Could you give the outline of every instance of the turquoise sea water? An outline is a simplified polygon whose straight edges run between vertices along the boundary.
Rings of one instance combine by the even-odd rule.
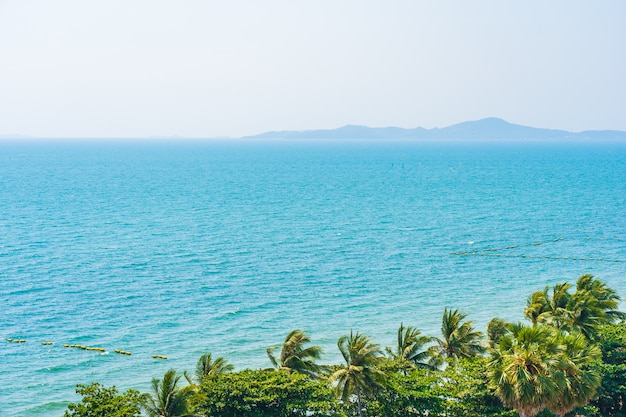
[[[593,273],[626,297],[626,143],[501,144],[421,143],[153,142],[26,142],[0,142],[0,377],[4,416],[61,416],[68,400],[75,401],[74,384],[96,382],[147,391],[150,380],[171,368],[192,370],[198,357],[206,351],[228,358],[237,368],[270,366],[264,349],[279,343],[294,328],[307,329],[314,342],[325,348],[325,363],[339,363],[336,339],[352,329],[365,333],[383,346],[391,346],[400,321],[436,336],[444,306],[462,309],[482,330],[491,317],[519,320],[528,294],[560,281],[574,282],[582,273]],[[64,343],[104,347],[106,353],[63,348]],[[27,340],[22,344],[5,342],[8,337]],[[131,356],[115,354],[114,349],[131,351]],[[153,359],[153,354],[167,355],[168,361]]]

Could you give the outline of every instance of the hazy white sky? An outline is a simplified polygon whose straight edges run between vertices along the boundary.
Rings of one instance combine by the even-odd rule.
[[[0,0],[0,134],[18,133],[35,136],[68,137],[141,137],[155,135],[178,135],[194,137],[239,136],[273,130],[297,130],[338,127],[349,123],[373,126],[436,127],[493,116],[521,124],[577,131],[591,129],[626,129],[626,1],[531,0],[527,1],[483,0],[433,1],[402,0],[368,1],[227,0]]]

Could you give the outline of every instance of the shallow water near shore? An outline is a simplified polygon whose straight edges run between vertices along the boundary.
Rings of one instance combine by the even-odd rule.
[[[392,346],[399,323],[419,327],[424,333],[436,336],[444,307],[454,307],[468,313],[482,331],[493,316],[520,321],[527,295],[555,282],[574,282],[582,273],[592,273],[626,297],[626,143],[366,143],[362,142],[322,143],[211,141],[108,141],[0,142],[0,297],[1,309],[0,371],[3,412],[10,416],[61,416],[68,401],[76,401],[75,384],[93,382],[147,391],[152,377],[161,377],[167,369],[192,370],[203,352],[226,357],[237,369],[271,366],[264,349],[281,342],[292,328],[306,329],[314,342],[325,349],[324,362],[339,363],[336,339],[353,329],[365,333],[383,346]],[[64,343],[106,348],[104,352],[62,347]],[[25,343],[6,342],[6,338],[25,339]],[[132,355],[115,354],[115,349],[129,351]],[[167,360],[153,359],[154,354],[168,356]]]

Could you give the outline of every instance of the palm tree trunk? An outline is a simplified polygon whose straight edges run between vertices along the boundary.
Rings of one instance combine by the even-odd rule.
[[[359,388],[357,384],[356,388],[357,392],[357,404],[359,412],[359,416],[362,417],[363,417],[362,407],[361,398],[361,393]]]

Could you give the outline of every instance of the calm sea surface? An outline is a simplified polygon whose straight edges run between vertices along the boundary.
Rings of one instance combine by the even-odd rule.
[[[383,346],[391,346],[401,321],[436,336],[444,307],[454,307],[468,313],[482,331],[491,317],[520,320],[529,293],[560,281],[574,282],[582,273],[593,273],[626,297],[626,143],[505,144],[408,143],[95,142],[0,142],[0,393],[3,416],[61,416],[68,401],[76,401],[75,384],[93,382],[147,391],[151,377],[161,377],[168,368],[193,370],[197,359],[204,351],[225,357],[238,368],[271,366],[264,349],[281,342],[292,328],[306,329],[315,343],[325,348],[325,363],[339,363],[336,339],[353,329],[365,333]],[[63,343],[106,348],[106,352],[64,348]],[[131,356],[115,354],[115,348],[132,352]],[[25,339],[26,343],[8,343],[6,338]],[[151,358],[155,354],[168,356],[168,361]]]

